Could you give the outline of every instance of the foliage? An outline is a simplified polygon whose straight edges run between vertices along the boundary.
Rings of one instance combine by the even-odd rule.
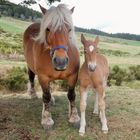
[[[131,66],[127,69],[123,69],[116,65],[111,69],[110,67],[110,74],[108,80],[108,84],[109,86],[114,85],[120,86],[122,83],[123,82],[130,82],[136,80],[140,80],[140,65],[135,66]]]
[[[108,85],[111,85],[113,83],[118,86],[120,86],[124,80],[125,78],[126,71],[125,70],[120,68],[120,67],[116,65],[110,70],[110,74],[108,80]]]
[[[13,54],[17,53],[19,54],[23,54],[22,43],[22,35],[20,34],[15,34],[7,33],[2,29],[0,27],[0,36],[1,34],[0,41],[0,54],[6,55],[9,54]]]
[[[41,13],[34,10],[28,8],[24,6],[14,4],[14,3],[9,2],[8,1],[9,5],[4,5],[0,7],[0,13],[5,16],[11,16],[9,17],[19,18],[23,20],[27,19],[30,20],[36,20],[37,18],[41,18],[42,14]]]
[[[27,83],[27,77],[26,68],[24,67],[25,68],[17,67],[13,67],[12,69],[8,70],[7,75],[4,77],[0,76],[0,84],[1,88],[2,86],[12,91],[20,91],[25,90]]]
[[[127,72],[126,81],[139,80],[140,80],[140,65],[136,65],[138,66],[130,66]]]
[[[123,56],[121,57],[129,56],[131,54],[128,52],[123,52],[119,50],[103,49],[100,49],[99,52],[101,52],[103,54],[110,56]]]
[[[52,87],[51,85],[52,89],[59,90],[67,91],[68,87],[67,85],[67,81],[65,80],[55,80],[54,82],[53,80]]]

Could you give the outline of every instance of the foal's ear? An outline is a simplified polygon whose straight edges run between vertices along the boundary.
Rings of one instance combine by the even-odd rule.
[[[72,8],[71,8],[70,12],[71,10],[71,15],[74,11],[75,7],[74,7]]]
[[[95,41],[94,39],[95,46],[97,46],[99,42],[99,36],[96,36]]]
[[[81,35],[81,40],[82,44],[85,44],[86,39],[82,33]]]
[[[39,4],[39,6],[43,14],[44,14],[44,16],[47,11],[47,9],[46,9]]]

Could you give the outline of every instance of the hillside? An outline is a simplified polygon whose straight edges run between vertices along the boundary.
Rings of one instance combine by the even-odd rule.
[[[77,27],[76,26],[76,31],[84,32],[87,33],[99,35],[111,37],[115,38],[119,38],[131,40],[135,40],[140,41],[140,35],[138,35],[127,33],[119,33],[111,34],[113,33],[108,33],[95,29],[85,29]]]
[[[100,48],[101,52],[107,56],[108,60],[111,65],[119,64],[121,66],[140,65],[140,60],[139,62],[140,57],[140,53],[139,55],[140,49],[140,41],[135,41],[123,39],[108,37],[104,36],[100,36]],[[23,51],[21,50],[22,46],[22,36],[24,31],[32,22],[23,21],[11,18],[5,17],[7,18],[4,17],[0,18],[0,28],[1,28],[8,33],[2,33],[1,36],[1,50],[5,51],[6,52],[10,52],[14,53],[15,52],[23,54]],[[77,43],[79,48],[83,47],[82,46],[80,39],[81,32],[76,32],[77,38]],[[90,39],[96,38],[94,34],[83,33]],[[83,49],[80,49],[81,53],[83,52]],[[4,47],[5,46],[9,46],[10,44],[10,48],[8,47]],[[15,43],[17,47],[13,46]],[[2,46],[3,43],[3,47]]]

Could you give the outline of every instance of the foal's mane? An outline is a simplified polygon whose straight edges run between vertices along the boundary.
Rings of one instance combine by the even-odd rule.
[[[40,31],[38,36],[35,39],[40,41],[40,43],[45,43],[46,41],[46,29],[49,28],[51,33],[55,33],[58,29],[62,28],[66,33],[67,28],[72,30],[68,33],[69,35],[69,43],[72,44],[74,45],[72,46],[76,46],[76,41],[75,36],[73,23],[71,14],[72,14],[70,10],[69,10],[65,4],[60,4],[56,7],[52,7],[48,10],[47,11],[43,17],[41,21]]]

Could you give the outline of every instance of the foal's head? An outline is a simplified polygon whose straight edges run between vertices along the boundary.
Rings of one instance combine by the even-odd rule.
[[[50,50],[50,55],[52,59],[52,63],[55,69],[61,71],[66,69],[68,65],[69,61],[68,53],[69,47],[72,42],[74,39],[73,35],[74,31],[74,27],[72,21],[71,15],[74,9],[73,7],[70,11],[65,5],[61,4],[56,7],[52,7],[48,10],[40,6],[41,9],[43,14],[44,14],[41,24],[40,31],[38,38],[42,44],[43,43],[46,42],[47,46]]]
[[[96,68],[96,60],[97,46],[99,42],[99,38],[98,35],[94,41],[88,40],[87,41],[83,34],[82,33],[81,37],[81,41],[84,46],[84,50],[85,60],[87,64],[89,71],[94,71]]]

